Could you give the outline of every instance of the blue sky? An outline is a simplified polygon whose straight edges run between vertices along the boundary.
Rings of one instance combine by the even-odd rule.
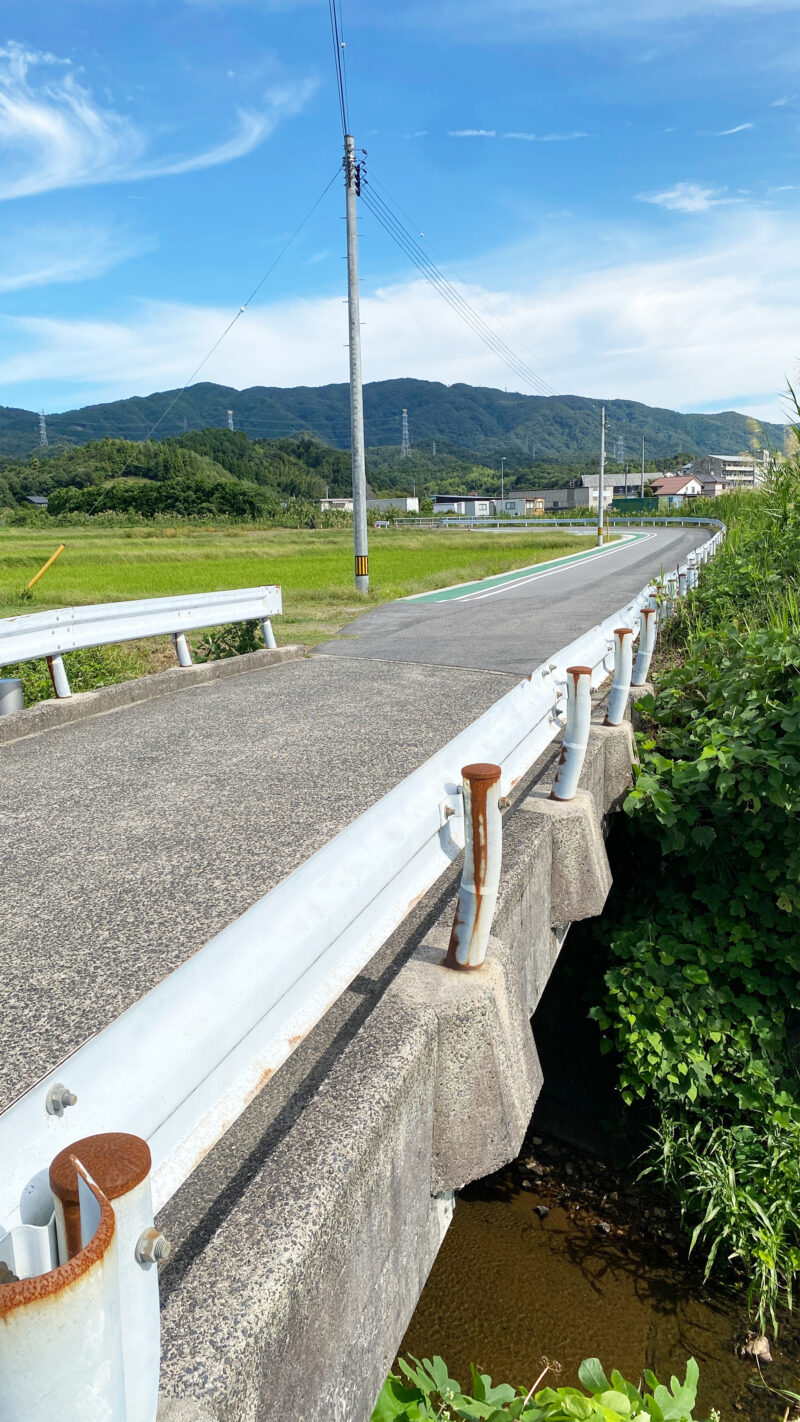
[[[402,209],[438,263],[550,389],[694,410],[733,408],[780,419],[782,390],[800,360],[800,0],[387,0],[342,0],[351,127],[367,155],[368,180]],[[326,0],[38,0],[37,5],[0,4],[0,401],[55,410],[183,384],[338,170],[341,144]],[[236,385],[322,383],[346,378],[342,186],[337,179],[259,294],[202,370],[202,377]],[[365,379],[410,376],[532,389],[459,322],[365,210],[361,224]]]

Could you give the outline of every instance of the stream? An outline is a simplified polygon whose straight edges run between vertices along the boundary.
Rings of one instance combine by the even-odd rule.
[[[547,1378],[552,1385],[577,1385],[577,1368],[583,1357],[599,1356],[608,1374],[614,1366],[636,1383],[647,1366],[665,1383],[674,1372],[683,1377],[687,1358],[694,1355],[701,1370],[696,1418],[706,1418],[713,1406],[724,1420],[742,1416],[757,1422],[783,1422],[787,1402],[757,1386],[760,1372],[752,1359],[740,1355],[748,1333],[746,1299],[732,1287],[704,1286],[701,1269],[687,1258],[688,1240],[677,1209],[655,1180],[640,1178],[649,1122],[623,1107],[615,1091],[616,1067],[612,1058],[601,1056],[598,1029],[586,1020],[587,1002],[597,990],[597,947],[589,932],[572,932],[532,1024],[546,1080],[520,1156],[505,1169],[460,1191],[453,1221],[399,1351],[426,1358],[440,1353],[453,1375],[466,1385],[471,1361],[498,1381],[531,1386],[547,1361],[561,1365],[561,1375]],[[800,1324],[796,1315],[779,1319],[779,1339],[768,1338],[773,1361],[762,1365],[763,1378],[772,1386],[800,1391]]]

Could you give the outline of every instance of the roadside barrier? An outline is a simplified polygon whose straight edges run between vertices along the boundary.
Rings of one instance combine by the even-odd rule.
[[[62,657],[65,652],[167,634],[172,636],[179,664],[184,667],[192,664],[185,633],[193,630],[254,619],[259,620],[266,647],[273,648],[277,645],[269,618],[282,612],[281,588],[276,585],[255,588],[65,608],[0,619],[0,667],[39,658],[46,658],[57,697],[66,698],[72,695]],[[0,695],[0,714],[18,709],[17,697],[8,696],[8,704]]]
[[[576,793],[588,737],[592,692],[608,679],[614,654],[611,719],[624,713],[634,637],[650,660],[657,631],[651,584],[626,606],[557,653],[159,984],[0,1115],[0,1417],[6,1422],[87,1422],[155,1422],[159,1367],[156,1264],[167,1248],[152,1219],[423,896],[464,851],[459,903],[446,961],[450,967],[479,969],[484,961],[499,884],[504,799],[564,728],[564,749],[552,793],[563,801]],[[196,626],[209,624],[209,603],[176,599]],[[279,589],[258,589],[263,615],[280,610]],[[713,555],[725,532],[719,527],[703,547],[704,557]],[[249,603],[238,615],[258,616]]]

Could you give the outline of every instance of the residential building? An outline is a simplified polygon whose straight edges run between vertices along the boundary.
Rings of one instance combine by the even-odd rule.
[[[394,511],[400,513],[419,513],[419,498],[410,496],[401,497],[367,498],[366,503],[367,510],[378,512]]]
[[[472,493],[465,495],[433,495],[433,515],[450,513],[457,517],[478,518],[495,516],[496,504],[499,502],[490,497]]]
[[[25,501],[38,508],[47,508],[48,504],[48,498],[44,496],[31,495],[33,496],[25,496]]]
[[[353,499],[351,495],[350,497],[330,497],[324,498],[319,501],[321,511],[342,511],[352,513],[353,509]]]
[[[721,483],[724,489],[733,490],[759,487],[763,482],[770,468],[770,455],[768,450],[762,450],[752,454],[740,456],[726,455],[705,455],[692,462],[689,472],[700,478],[711,478]]]
[[[671,502],[682,502],[686,499],[699,496],[705,493],[702,481],[697,476],[690,474],[681,474],[665,477],[653,478],[649,481],[656,496],[668,496]]]

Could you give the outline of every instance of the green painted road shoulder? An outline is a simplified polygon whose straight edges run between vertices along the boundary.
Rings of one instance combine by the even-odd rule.
[[[605,545],[519,568],[504,573],[492,575],[474,582],[458,584],[424,593],[412,595],[402,600],[420,603],[429,603],[461,599],[507,585],[543,573],[594,559],[647,536],[643,533],[636,532],[620,537]]]

